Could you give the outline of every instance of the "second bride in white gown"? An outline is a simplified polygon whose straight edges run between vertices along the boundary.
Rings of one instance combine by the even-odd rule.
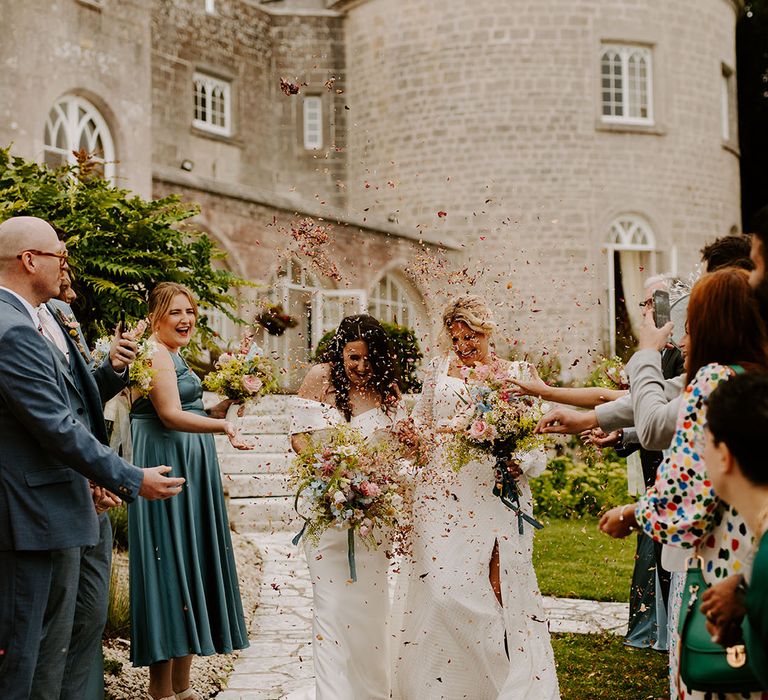
[[[386,531],[376,533],[379,546],[373,550],[359,545],[355,550],[357,581],[350,581],[346,530],[330,528],[322,534],[318,543],[305,542],[304,546],[313,589],[313,649],[315,676],[314,687],[300,690],[288,696],[292,700],[388,700],[390,696],[390,608],[387,576],[390,563],[386,553],[389,544]],[[301,451],[308,435],[346,422],[368,438],[379,431],[392,429],[405,415],[401,405],[394,367],[384,331],[374,318],[363,315],[343,318],[328,353],[328,362],[311,368],[300,389],[292,419],[292,444],[297,452]]]
[[[397,607],[402,609],[398,627],[399,647],[394,657],[394,697],[403,700],[555,700],[560,697],[550,637],[532,562],[533,529],[526,523],[520,535],[517,517],[492,492],[494,484],[493,458],[472,461],[455,474],[443,461],[439,447],[430,469],[426,470],[414,496],[413,556],[407,575],[398,587]],[[459,370],[461,365],[489,364],[495,359],[489,349],[489,337],[494,327],[489,309],[478,297],[465,295],[447,307],[443,315],[444,331],[456,354],[452,362],[448,357],[433,367],[433,372],[416,413],[438,433],[460,429],[469,396]],[[547,464],[543,449],[518,455],[521,510],[532,513],[531,493],[527,478],[540,474]],[[525,363],[508,363],[509,378],[519,378]]]

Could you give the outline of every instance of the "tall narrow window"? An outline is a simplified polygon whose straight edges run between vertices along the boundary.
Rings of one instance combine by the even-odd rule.
[[[737,117],[736,112],[736,106],[735,83],[733,70],[723,63],[721,73],[721,134],[723,141],[729,142],[735,141]]]
[[[197,71],[193,78],[194,100],[194,126],[203,130],[222,135],[231,135],[231,87],[229,82]]]
[[[99,165],[100,174],[107,179],[113,179],[115,174],[115,155],[112,137],[106,121],[94,105],[84,98],[73,95],[67,95],[58,100],[50,111],[44,129],[44,163],[50,167],[55,168],[67,163],[74,164],[78,161],[75,152],[85,152]]]
[[[215,0],[204,0],[205,2],[205,9],[206,13],[211,14],[215,14],[216,12],[216,5]]]
[[[306,96],[303,101],[303,132],[304,148],[308,150],[317,150],[323,147],[323,133],[322,100],[320,96]]]
[[[648,48],[624,45],[607,45],[602,48],[601,59],[601,113],[603,122],[638,124],[648,124],[653,122],[652,95],[651,52]]]

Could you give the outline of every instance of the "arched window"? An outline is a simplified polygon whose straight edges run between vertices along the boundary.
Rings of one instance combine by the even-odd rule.
[[[638,327],[642,317],[639,304],[642,300],[644,280],[655,274],[656,244],[653,232],[647,221],[637,215],[621,215],[610,225],[605,246],[608,254],[608,300],[610,353],[623,355],[627,349],[635,343],[631,333]]]
[[[44,129],[44,163],[53,169],[67,163],[73,164],[77,162],[74,152],[83,151],[91,155],[96,162],[100,164],[100,174],[111,181],[115,175],[115,155],[113,141],[107,123],[94,105],[84,98],[74,95],[66,95],[57,101],[49,113]]]
[[[419,318],[418,305],[414,294],[409,290],[407,285],[394,274],[388,273],[382,277],[374,287],[368,297],[368,310],[369,314],[382,321],[393,323],[412,328],[417,325]]]

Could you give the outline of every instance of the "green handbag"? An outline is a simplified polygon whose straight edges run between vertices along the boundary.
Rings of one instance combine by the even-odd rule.
[[[700,610],[701,598],[708,586],[703,576],[701,558],[697,556],[689,560],[686,576],[679,622],[680,643],[679,666],[679,676],[690,690],[725,693],[748,693],[763,690],[762,685],[751,669],[744,644],[726,648],[713,641],[706,627],[706,619]],[[748,621],[746,617],[741,627],[748,636]]]

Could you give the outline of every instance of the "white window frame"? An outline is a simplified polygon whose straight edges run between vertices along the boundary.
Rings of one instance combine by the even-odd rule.
[[[208,14],[216,14],[216,4],[215,0],[205,0],[205,12]]]
[[[616,280],[616,272],[613,254],[617,251],[632,251],[649,253],[650,261],[650,276],[654,276],[656,272],[656,240],[650,225],[646,220],[639,216],[630,214],[618,216],[609,227],[608,241],[604,246],[608,255],[608,299],[609,343],[611,356],[616,355],[616,306],[615,302]]]
[[[391,271],[380,277],[371,288],[368,298],[368,313],[378,319],[390,323],[394,323],[396,319],[398,325],[414,329],[418,326],[420,318],[417,304],[407,286]]]
[[[651,48],[637,45],[623,44],[602,44],[600,54],[600,109],[601,121],[605,123],[636,125],[650,125],[654,124],[653,99],[653,60]],[[645,82],[647,117],[629,115],[632,104],[632,97],[630,87],[630,61],[634,56],[645,60],[646,70]],[[614,103],[611,98],[610,105],[620,104],[622,111],[621,115],[603,113],[606,104],[605,93],[608,89],[613,97],[613,83],[606,87],[604,83],[606,77],[603,72],[604,61],[609,54],[615,56],[619,59],[621,67],[621,103]],[[609,72],[609,77],[612,78],[613,74]],[[641,101],[638,106],[643,106]]]
[[[323,146],[323,108],[321,95],[308,95],[304,97],[302,105],[303,117],[303,142],[305,150],[320,150]]]
[[[85,130],[88,141],[87,151],[92,154],[97,152],[96,144],[101,143],[101,155],[96,155],[93,159],[103,164],[105,179],[114,182],[116,172],[114,144],[108,124],[100,112],[91,102],[80,96],[70,94],[62,97],[53,105],[46,120],[43,137],[44,153],[54,153],[65,162],[75,166],[77,162],[73,152],[79,150],[81,138]],[[65,147],[56,146],[60,129],[64,130]]]
[[[193,126],[201,130],[219,135],[230,136],[232,132],[231,115],[231,82],[200,71],[196,71],[193,76]],[[213,115],[210,101],[214,90],[220,90],[223,102],[223,125],[213,123]],[[206,97],[206,111],[203,118],[198,117],[197,97],[200,89]]]

